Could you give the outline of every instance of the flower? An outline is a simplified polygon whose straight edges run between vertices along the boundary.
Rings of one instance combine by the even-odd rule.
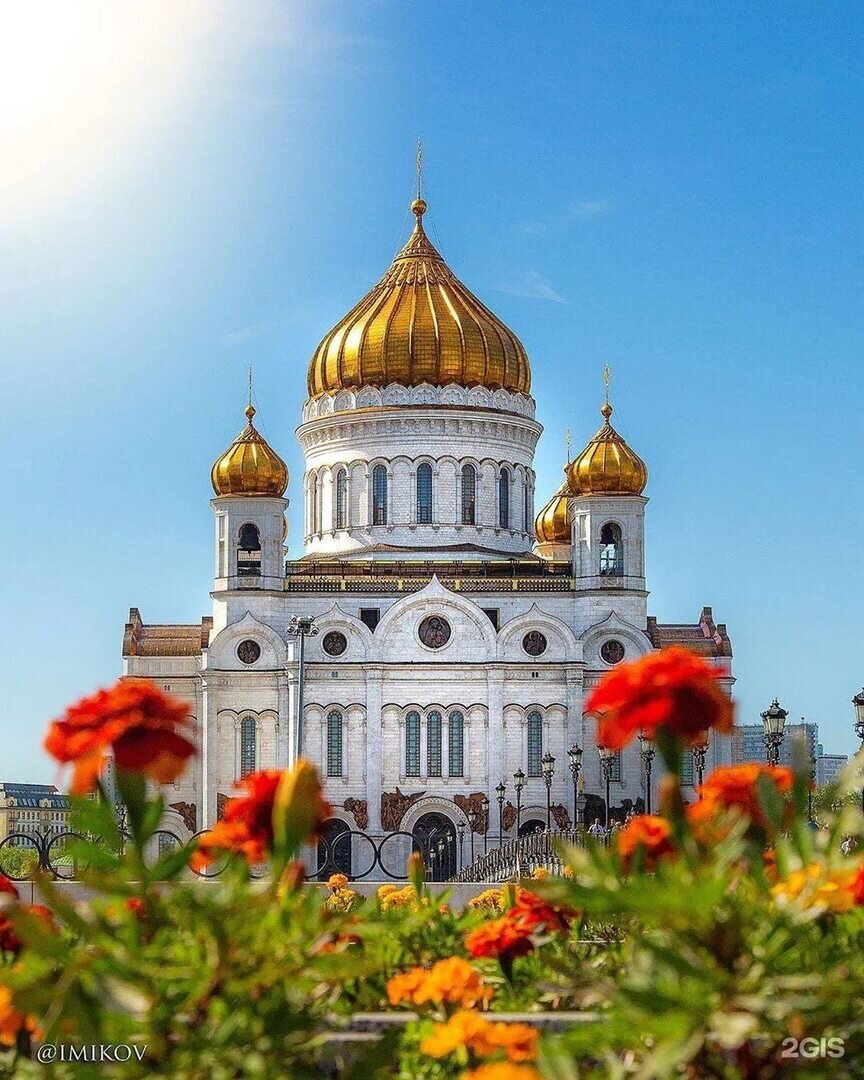
[[[492,998],[493,990],[484,984],[480,974],[466,961],[460,957],[451,957],[435,963],[431,969],[417,967],[392,977],[387,984],[388,999],[391,1005],[410,1004],[418,1006],[430,1003],[440,1003],[453,1004],[468,1009],[480,1004],[486,1004]]]
[[[158,783],[171,783],[183,772],[187,759],[195,753],[195,746],[180,731],[193,725],[187,705],[164,693],[151,681],[144,679],[122,679],[109,690],[101,690],[67,709],[63,716],[51,724],[44,742],[45,749],[62,764],[74,764],[71,791],[80,794],[92,791],[111,751],[119,770],[142,773]]]
[[[9,893],[16,899],[18,899],[20,894],[16,886],[8,877],[1,873],[0,874],[0,893]]]
[[[414,910],[418,910],[420,906],[428,906],[430,898],[426,897],[419,899],[415,887],[411,884],[407,884],[401,889],[391,884],[380,886],[377,892],[380,906],[382,911],[388,911],[392,909],[409,906]]]
[[[856,905],[864,905],[864,866],[861,866],[858,870],[851,886],[851,889]]]
[[[476,911],[490,911],[498,913],[503,912],[504,900],[503,890],[499,888],[493,888],[486,890],[469,900],[467,906],[469,910]]]
[[[538,930],[566,932],[575,913],[569,908],[551,904],[526,889],[519,889],[517,894],[515,903],[506,916],[521,929],[528,933]]]
[[[629,870],[633,857],[639,853],[644,860],[645,869],[652,869],[659,859],[675,854],[675,848],[672,842],[670,823],[663,818],[645,814],[634,817],[620,830],[615,835],[616,848],[625,868]]]
[[[546,879],[551,875],[549,871],[546,867],[540,866],[536,866],[531,875],[532,880],[538,881],[542,881]]]
[[[512,920],[508,914],[500,918],[491,920],[466,935],[465,946],[469,954],[474,958],[489,957],[496,957],[503,963],[508,963],[517,957],[529,954],[534,949],[530,929]]]
[[[0,985],[0,1046],[14,1047],[19,1034],[23,1031],[29,1032],[39,1038],[39,1033],[35,1020],[31,1017],[27,1017],[16,1010],[12,1004],[12,993],[8,986]]]
[[[476,1069],[464,1072],[460,1075],[460,1080],[542,1080],[541,1074],[531,1067],[522,1065],[515,1065],[508,1062],[498,1062],[483,1065]]]
[[[719,808],[736,807],[748,815],[756,826],[764,828],[769,825],[762,808],[759,793],[760,779],[767,778],[774,786],[778,794],[782,795],[791,791],[794,783],[794,775],[791,769],[781,766],[764,765],[757,762],[717,768],[697,790],[702,797],[703,808],[699,811],[691,810],[687,813],[693,827],[693,823],[706,825]],[[787,816],[791,816],[792,809],[791,802],[787,807]]]
[[[704,733],[711,728],[727,733],[733,728],[733,707],[730,699],[718,684],[723,672],[682,646],[674,646],[621,664],[605,675],[592,692],[586,704],[586,711],[599,714],[597,741],[599,745],[613,749],[623,748],[640,731],[653,738],[659,728],[668,729],[692,745],[701,741]]]
[[[782,905],[794,902],[805,908],[819,907],[838,913],[845,913],[861,902],[858,898],[858,881],[863,871],[833,871],[814,861],[805,868],[793,870],[786,879],[778,882],[773,886],[771,892],[777,902]]]
[[[220,851],[242,854],[250,864],[265,862],[273,848],[276,833],[277,815],[285,814],[293,817],[291,828],[298,837],[302,833],[301,842],[315,834],[331,810],[323,799],[316,771],[310,763],[302,760],[291,770],[267,770],[249,774],[241,780],[238,786],[247,792],[246,796],[229,799],[222,819],[200,838],[198,849],[192,860],[193,869],[199,870],[209,865]],[[310,783],[314,773],[315,784]]]
[[[533,1060],[537,1052],[538,1032],[527,1024],[509,1024],[491,1021],[478,1012],[465,1010],[457,1012],[445,1023],[437,1024],[432,1033],[420,1042],[420,1051],[436,1058],[442,1058],[464,1047],[480,1057],[490,1057],[503,1050],[510,1062]]]
[[[337,873],[330,876],[327,883],[328,887],[334,890],[345,888],[348,884],[348,879],[346,875],[339,873]]]

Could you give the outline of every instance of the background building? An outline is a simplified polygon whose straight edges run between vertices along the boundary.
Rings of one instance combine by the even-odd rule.
[[[70,800],[53,785],[2,783],[0,787],[0,843],[14,833],[38,834],[49,838],[64,832],[69,828]],[[14,839],[9,840],[10,845],[23,842]]]
[[[820,746],[820,753],[817,757],[816,768],[816,784],[821,787],[833,782],[848,762],[848,755],[838,754],[822,754]]]
[[[763,723],[754,724],[737,725],[732,737],[732,763],[755,762],[763,762],[767,761]],[[807,760],[818,757],[818,724],[806,721],[802,719],[799,723],[786,723],[780,751],[780,764],[790,766],[794,764],[794,747],[799,740],[805,741]]]

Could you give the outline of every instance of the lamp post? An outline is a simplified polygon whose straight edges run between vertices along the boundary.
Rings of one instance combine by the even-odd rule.
[[[579,780],[583,750],[578,744],[574,744],[568,752],[569,766],[573,782],[573,797],[574,817],[573,815],[574,828],[578,829],[579,824],[578,801],[578,792]]]
[[[604,825],[608,831],[610,824],[610,790],[615,752],[612,748],[598,747],[598,752],[605,784],[606,820]]]
[[[761,713],[761,717],[763,724],[763,735],[766,747],[766,757],[768,764],[775,766],[779,764],[780,749],[783,741],[785,722],[789,713],[781,707],[776,696],[768,709]]]
[[[709,745],[707,741],[704,743],[698,744],[692,747],[692,754],[694,770],[698,778],[698,784],[701,789],[703,783],[708,747]],[[699,799],[701,800],[703,796],[700,790]]]
[[[302,756],[303,740],[303,719],[305,676],[305,641],[307,637],[313,637],[317,635],[319,630],[312,617],[304,616],[293,616],[287,628],[287,636],[296,637],[299,643],[296,730],[294,763]]]
[[[852,699],[855,710],[856,717],[855,726],[855,732],[861,743],[859,750],[864,750],[864,688]],[[862,811],[864,811],[864,787],[862,787]]]
[[[481,800],[481,806],[483,826],[483,837],[484,855],[488,853],[488,836],[489,814],[490,801],[485,794]]]
[[[473,804],[469,806],[467,815],[470,831],[470,848],[471,862],[473,865],[474,859],[474,840],[475,830],[478,818],[477,811]]]
[[[541,760],[542,773],[546,788],[546,797],[547,819],[546,826],[547,834],[551,829],[551,789],[555,766],[555,759],[548,750]]]
[[[496,788],[497,800],[499,812],[499,826],[498,835],[499,849],[503,844],[503,812],[506,790],[506,786],[502,778]]]
[[[655,740],[640,733],[639,737],[640,747],[640,752],[645,771],[646,783],[646,809],[648,814],[652,813],[651,785],[652,765],[655,754]]]
[[[459,865],[460,871],[463,867],[463,850],[465,826],[464,822],[460,821],[457,826],[459,837]]]
[[[522,792],[525,782],[525,774],[521,768],[513,774],[516,793],[517,804],[517,808],[516,830],[518,839],[521,820],[521,802]]]

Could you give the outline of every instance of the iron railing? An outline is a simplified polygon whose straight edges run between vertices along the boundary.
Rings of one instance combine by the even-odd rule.
[[[584,830],[571,829],[537,832],[509,841],[479,857],[452,877],[451,882],[492,883],[501,882],[531,875],[536,868],[544,868],[555,874],[562,874],[563,866],[558,849],[559,844],[584,846]]]

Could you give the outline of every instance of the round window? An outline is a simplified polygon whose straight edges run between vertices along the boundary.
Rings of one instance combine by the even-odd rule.
[[[600,652],[601,657],[607,664],[614,665],[619,663],[624,659],[625,653],[625,649],[623,644],[619,640],[611,639],[604,642],[601,647]]]
[[[331,631],[326,633],[323,639],[323,649],[328,655],[335,656],[339,656],[346,652],[347,646],[347,639],[345,635],[338,631]]]
[[[526,653],[531,656],[539,656],[546,652],[548,644],[546,637],[539,631],[535,630],[527,633],[524,637],[522,643],[523,648]]]
[[[421,621],[419,628],[419,638],[423,644],[432,649],[439,649],[447,644],[451,635],[451,629],[447,620],[439,616],[428,616]]]
[[[255,640],[248,639],[241,641],[237,648],[237,657],[245,664],[253,664],[260,658],[261,652],[260,646]]]

